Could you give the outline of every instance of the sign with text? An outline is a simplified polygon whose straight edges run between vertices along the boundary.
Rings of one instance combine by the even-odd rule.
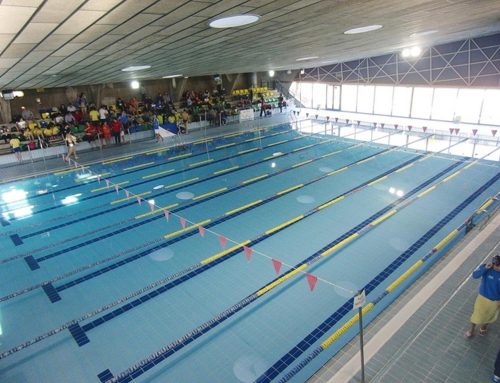
[[[363,290],[357,294],[354,298],[353,305],[353,309],[361,308],[364,304],[365,304],[366,300],[365,290]]]

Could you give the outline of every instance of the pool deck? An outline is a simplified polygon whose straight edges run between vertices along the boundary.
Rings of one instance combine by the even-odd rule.
[[[365,342],[366,382],[387,383],[453,382],[468,383],[486,383],[491,381],[494,360],[500,344],[500,322],[492,325],[487,336],[466,339],[464,335],[478,289],[478,281],[470,278],[471,271],[487,257],[500,252],[500,213],[472,231],[387,309],[365,328]],[[359,367],[359,338],[356,337],[310,379],[308,383],[336,383],[361,382]],[[79,153],[79,163],[85,165],[96,163],[122,156],[174,145],[173,140],[156,143],[154,139],[150,139],[104,149]],[[236,124],[194,131],[182,137],[183,144],[232,132],[272,126],[287,122],[292,118],[288,113]],[[63,170],[69,167],[59,157],[38,161],[0,167],[1,181],[15,180],[23,177]]]
[[[376,383],[426,382],[439,383],[491,383],[494,361],[500,346],[500,323],[491,324],[487,336],[478,336],[468,339],[464,336],[469,324],[469,319],[478,290],[479,281],[470,278],[471,272],[486,259],[500,252],[500,214],[497,214],[473,230],[451,251],[447,254],[369,325],[365,327],[365,382]],[[361,383],[359,341],[358,335],[308,381],[310,383]]]

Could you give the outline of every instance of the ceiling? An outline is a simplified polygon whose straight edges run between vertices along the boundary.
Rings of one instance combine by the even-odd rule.
[[[133,79],[155,79],[174,74],[193,76],[220,73],[241,73],[270,70],[283,70],[317,66],[392,52],[417,44],[426,46],[500,31],[500,0],[278,0],[73,0],[0,0],[0,89],[26,89],[127,81]],[[256,23],[242,27],[226,29],[212,29],[207,22],[217,16],[250,13],[260,15],[261,19]],[[346,29],[381,23],[384,27],[377,31],[355,35],[344,35]],[[122,72],[121,69],[131,65],[152,65],[150,69],[134,72]],[[413,33],[437,29],[438,32],[422,37],[409,37]],[[313,56],[318,58],[305,61],[295,61],[299,58]]]

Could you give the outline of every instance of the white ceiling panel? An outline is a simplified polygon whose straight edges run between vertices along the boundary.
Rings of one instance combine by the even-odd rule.
[[[15,58],[0,58],[0,69],[8,69],[12,68],[14,64],[19,60]]]
[[[33,49],[36,45],[37,44],[19,44],[13,43],[2,53],[1,58],[16,58],[20,59]]]
[[[0,52],[4,50],[9,43],[11,42],[15,35],[13,34],[0,34]]]
[[[113,24],[117,25],[120,24],[128,19],[146,8],[150,5],[156,1],[154,0],[128,0],[128,1],[120,5],[96,23],[101,24]]]
[[[125,35],[135,31],[136,30],[145,26],[159,18],[159,16],[155,14],[139,14],[130,20],[124,23],[115,29],[112,33],[117,34],[121,34]]]
[[[47,0],[40,11],[34,16],[32,22],[47,23],[60,23],[65,19],[80,6],[80,5],[84,3],[84,0]]]
[[[29,23],[24,29],[19,36],[15,40],[16,43],[38,43],[46,37],[53,29],[57,27],[58,24],[54,23]]]
[[[191,17],[198,12],[210,6],[210,4],[201,2],[191,1],[177,8],[170,13],[159,19],[154,23],[155,25],[170,26],[186,18],[190,18]]]
[[[108,11],[114,7],[122,1],[123,0],[90,0],[80,9],[84,10],[99,11]]]
[[[64,45],[64,46],[53,53],[52,56],[68,56],[84,47],[87,43],[75,43],[71,42]]]
[[[37,7],[44,1],[42,0],[4,0],[0,3],[2,3],[2,5],[11,6],[18,6],[33,7]]]
[[[89,49],[101,50],[103,49],[109,45],[114,43],[124,38],[120,35],[105,35],[100,38],[91,44],[90,44],[86,47]]]
[[[33,7],[29,7],[19,6],[20,7],[13,6],[0,5],[0,33],[17,33],[26,23],[36,10],[37,9]]]
[[[149,13],[162,14],[166,14],[171,12],[180,6],[184,5],[183,4],[189,2],[186,0],[173,1],[171,0],[160,0],[160,1],[148,8],[145,12]]]
[[[90,43],[104,35],[116,26],[112,25],[106,25],[94,24],[74,38],[73,42],[83,42]]]
[[[94,23],[97,20],[107,12],[101,11],[78,11],[72,16],[53,33],[56,34],[77,34]]]
[[[49,56],[52,52],[53,51],[46,51],[40,50],[42,51],[33,51],[31,52],[25,57],[21,60],[21,63],[29,63],[33,64],[38,62],[44,58]]]
[[[52,34],[45,39],[42,44],[41,44],[35,49],[36,51],[40,50],[44,51],[49,50],[56,50],[58,49],[64,44],[70,40],[75,36],[73,35],[56,35]]]

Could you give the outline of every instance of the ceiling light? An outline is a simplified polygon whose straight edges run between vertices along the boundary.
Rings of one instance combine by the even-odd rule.
[[[411,53],[409,48],[405,48],[401,53],[402,57],[405,58],[409,57]]]
[[[180,74],[177,74],[173,75],[169,75],[161,77],[163,78],[167,78],[165,79],[172,78],[181,77],[184,75]]]
[[[303,69],[301,69],[300,73],[301,75],[305,74],[305,70]]]
[[[270,77],[274,77],[275,73],[275,71],[273,70],[269,70],[268,73]]]
[[[412,57],[417,57],[421,54],[421,50],[422,51],[420,47],[416,46],[411,48],[410,53]]]
[[[131,81],[130,85],[132,89],[139,89],[140,85],[139,81],[135,80]]]
[[[287,70],[287,74],[292,74],[292,72],[289,68],[289,70]]]
[[[367,26],[350,29],[344,32],[344,34],[356,34],[369,32],[377,30],[382,28],[384,26],[380,25],[371,25]]]
[[[439,31],[437,30],[426,30],[428,31],[416,32],[410,35],[411,38],[426,36],[432,34],[436,33]]]
[[[136,66],[130,66],[122,69],[120,70],[126,72],[137,71],[151,68],[151,66],[149,65],[138,65]]]
[[[296,61],[305,61],[320,58],[317,56],[309,56],[311,57],[307,57],[297,58]]]
[[[260,19],[260,16],[252,14],[247,14],[241,15],[234,15],[218,18],[213,20],[209,22],[209,26],[213,28],[228,28],[242,26],[256,22]]]

